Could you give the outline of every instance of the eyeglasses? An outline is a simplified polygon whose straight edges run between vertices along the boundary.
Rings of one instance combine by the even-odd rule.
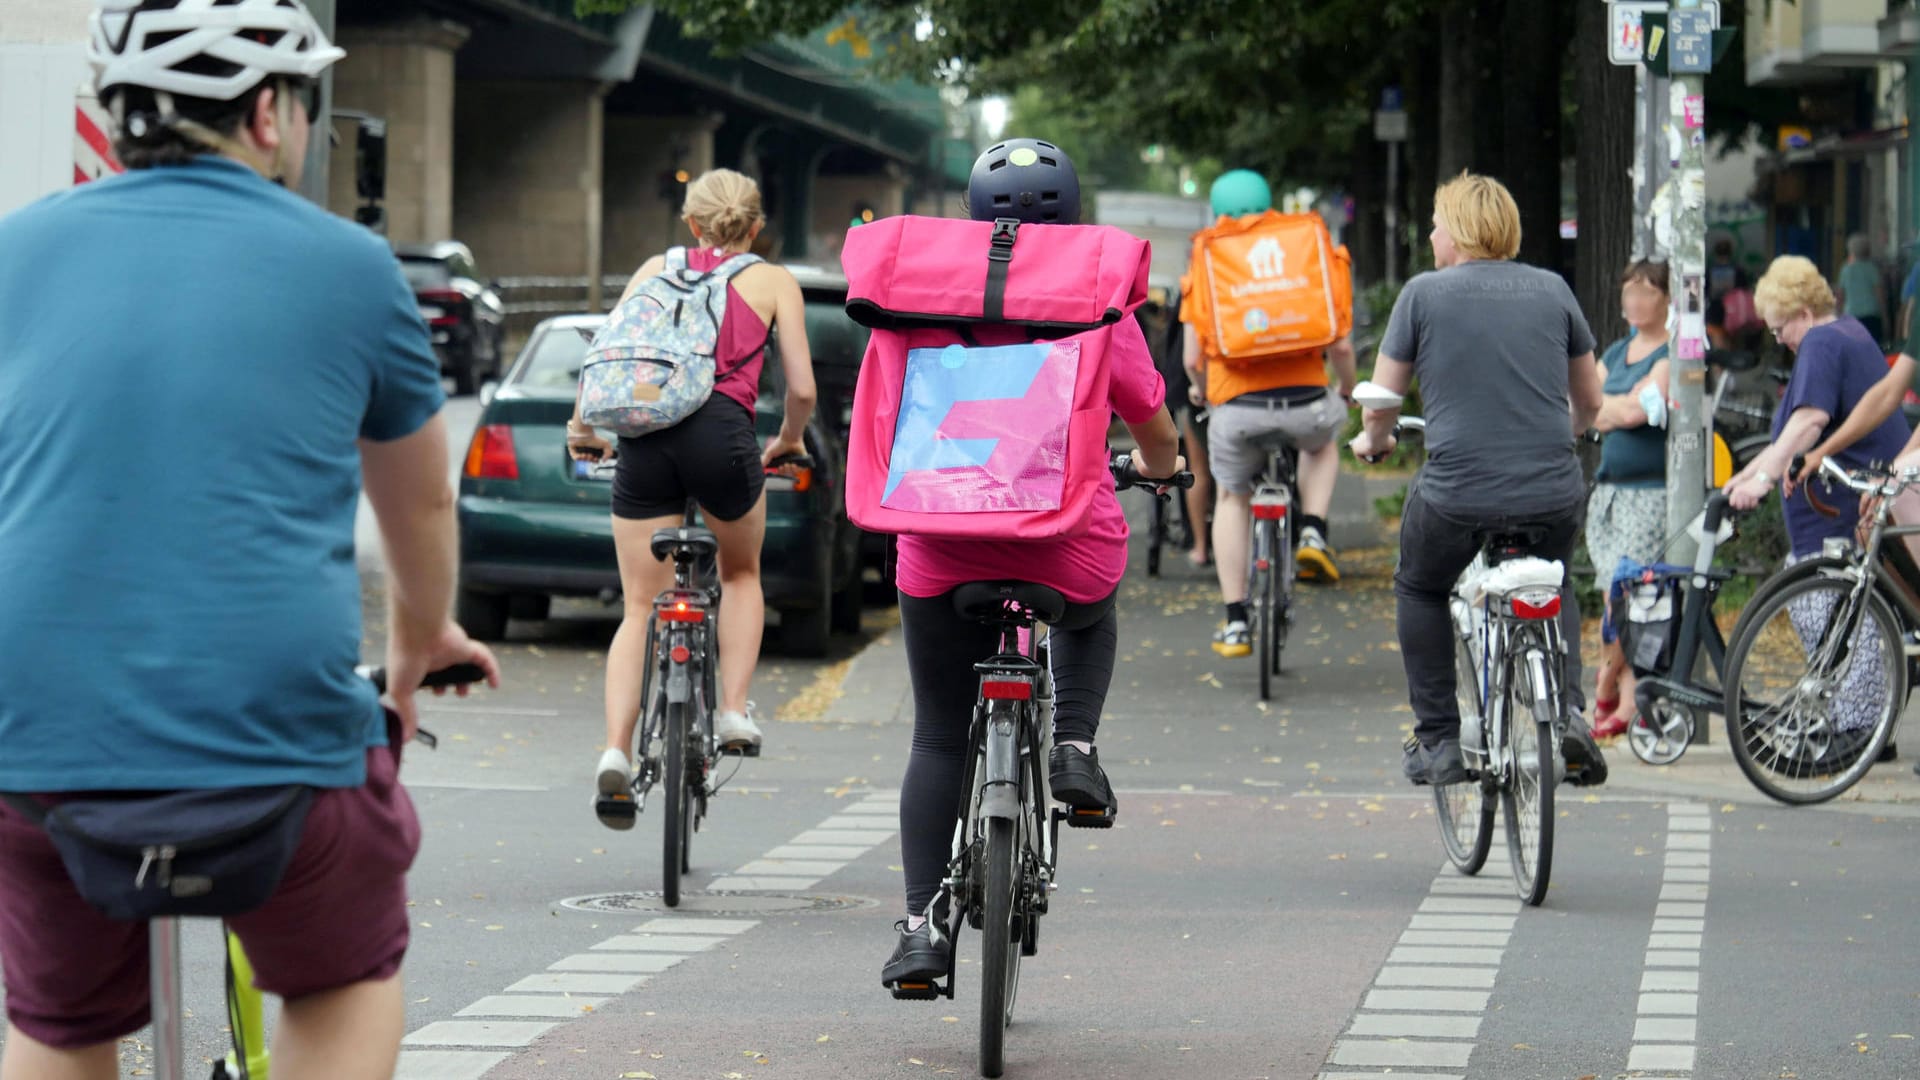
[[[1792,323],[1798,320],[1799,316],[1796,315],[1778,324],[1767,322],[1766,327],[1769,334],[1777,341],[1781,340],[1781,336]]]

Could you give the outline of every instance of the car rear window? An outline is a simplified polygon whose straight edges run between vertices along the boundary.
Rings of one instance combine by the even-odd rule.
[[[515,382],[528,389],[572,392],[576,388],[587,348],[587,341],[572,325],[549,326],[529,347],[531,354]]]
[[[409,258],[403,257],[400,261],[403,274],[411,287],[416,288],[443,286],[450,284],[451,276],[447,264],[440,260],[423,258]]]

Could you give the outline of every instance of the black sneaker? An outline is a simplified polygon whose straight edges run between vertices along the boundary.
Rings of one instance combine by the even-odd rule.
[[[896,921],[895,928],[900,933],[895,950],[883,968],[882,986],[893,990],[902,983],[932,983],[947,976],[948,966],[944,934],[940,934],[933,921],[928,918],[918,929],[909,931],[905,920]]]
[[[1465,766],[1457,738],[1442,738],[1429,747],[1419,742],[1415,736],[1409,736],[1403,746],[1403,772],[1410,781],[1417,786],[1454,784],[1466,782],[1472,778]]]
[[[1099,763],[1096,749],[1088,754],[1066,745],[1056,745],[1051,749],[1049,761],[1049,779],[1053,798],[1077,810],[1104,811],[1109,818],[1117,812],[1117,803],[1107,777]]]
[[[1560,748],[1566,771],[1565,780],[1577,786],[1596,786],[1604,783],[1608,775],[1608,768],[1603,755],[1583,718],[1576,714],[1566,716],[1560,738]]]

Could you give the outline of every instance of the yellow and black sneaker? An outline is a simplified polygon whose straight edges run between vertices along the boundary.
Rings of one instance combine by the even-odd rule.
[[[1298,577],[1301,581],[1319,583],[1337,583],[1340,579],[1340,574],[1332,553],[1319,529],[1312,526],[1305,526],[1301,530],[1295,558]]]
[[[1243,621],[1233,621],[1227,623],[1214,634],[1211,648],[1222,657],[1233,658],[1248,656],[1252,651],[1248,624]]]

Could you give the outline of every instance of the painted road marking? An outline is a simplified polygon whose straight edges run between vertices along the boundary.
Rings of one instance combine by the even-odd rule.
[[[1711,869],[1712,823],[1708,808],[1703,803],[1682,801],[1670,803],[1662,889],[1650,931],[1639,997],[1634,1039],[1626,1065],[1629,1071],[1677,1077],[1693,1073],[1697,1055],[1700,957]]]
[[[615,995],[628,993],[695,954],[714,947],[759,925],[759,920],[668,916],[653,918],[552,963],[547,971],[523,977],[500,993],[483,997],[456,1013],[460,1017],[498,1017],[502,1019],[462,1019],[431,1022],[406,1037],[394,1080],[477,1080],[509,1056],[495,1048],[523,1048],[567,1020],[578,1018]],[[808,888],[889,839],[897,831],[898,793],[874,793],[836,811],[826,820],[709,885],[712,891],[792,891]],[[487,1050],[444,1050],[437,1047],[481,1047]]]

